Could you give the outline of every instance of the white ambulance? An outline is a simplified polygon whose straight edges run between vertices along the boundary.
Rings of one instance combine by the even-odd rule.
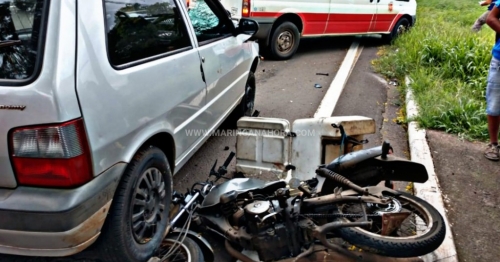
[[[221,0],[222,5],[231,13],[232,18],[237,20],[243,16],[258,21],[260,28],[257,36],[262,49],[268,50],[274,59],[288,59],[293,56],[297,49],[301,37],[309,37],[331,35],[381,34],[389,41],[407,28],[414,25],[416,21],[416,0]]]

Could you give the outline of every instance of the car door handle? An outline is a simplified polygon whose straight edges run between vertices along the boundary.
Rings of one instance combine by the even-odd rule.
[[[202,64],[203,63],[205,62],[205,57],[201,57]]]

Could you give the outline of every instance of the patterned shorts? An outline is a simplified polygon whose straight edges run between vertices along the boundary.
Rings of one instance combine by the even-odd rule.
[[[487,115],[494,116],[500,116],[500,60],[492,58],[488,75],[486,94],[486,99],[487,107],[486,111]]]

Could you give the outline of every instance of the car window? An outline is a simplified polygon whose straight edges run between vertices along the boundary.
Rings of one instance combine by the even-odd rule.
[[[191,46],[190,39],[185,24],[182,19],[181,12],[174,0],[105,0],[105,11],[107,27],[108,45],[108,51],[110,62],[114,65],[120,65],[179,50]]]
[[[231,34],[231,30],[226,23],[220,20],[216,14],[206,2],[205,0],[197,0],[190,3],[188,13],[196,35],[198,42],[201,43],[206,41],[215,39],[226,36]]]
[[[44,8],[47,4],[47,0],[34,0],[12,1],[0,0],[0,80],[25,80],[30,78],[36,73],[36,66],[41,63],[42,50],[43,40],[42,19],[45,19],[43,12]]]

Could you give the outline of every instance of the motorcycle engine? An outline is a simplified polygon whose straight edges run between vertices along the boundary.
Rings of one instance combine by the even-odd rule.
[[[248,204],[244,207],[244,211],[247,225],[247,232],[252,235],[252,240],[253,248],[259,255],[260,260],[265,261],[273,261],[289,257],[293,254],[290,254],[289,242],[291,238],[295,238],[295,229],[289,230],[287,231],[282,214],[279,212],[273,211],[277,208],[272,206],[269,201],[264,201],[258,200]]]
[[[296,218],[291,216],[290,208],[298,211],[298,206],[294,206],[289,199],[289,191],[286,189],[281,189],[275,192],[280,192],[280,197],[274,192],[269,192],[265,195],[261,193],[255,196],[251,193],[243,196],[237,197],[234,192],[228,192],[221,197],[222,210],[225,217],[236,231],[243,230],[248,235],[244,239],[238,241],[243,248],[256,251],[259,255],[260,261],[273,261],[295,256],[301,252],[301,247],[302,231],[296,222]]]
[[[263,201],[257,200],[252,203],[248,204],[244,207],[244,211],[248,227],[248,232],[251,234],[258,234],[262,232],[272,228],[272,225],[276,223],[276,213],[272,214],[271,211],[271,206],[269,201]]]

